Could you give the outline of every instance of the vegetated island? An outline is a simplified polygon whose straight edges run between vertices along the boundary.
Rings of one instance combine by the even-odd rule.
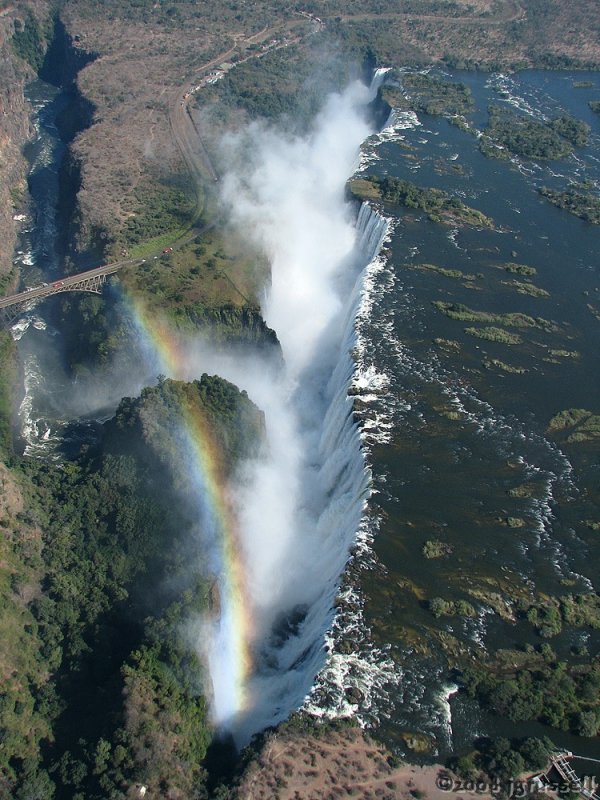
[[[493,220],[481,212],[466,205],[459,199],[437,188],[422,188],[410,182],[389,176],[383,177],[370,176],[350,180],[347,184],[349,194],[356,199],[421,210],[425,212],[431,221],[454,226],[461,225],[485,228],[495,228]]]
[[[386,76],[386,80],[397,79],[400,85],[386,84],[381,88],[380,93],[381,98],[392,107],[412,110],[434,116],[463,116],[473,111],[475,107],[470,88],[461,82],[445,80],[432,75],[419,73],[393,73],[392,76]]]
[[[555,322],[539,317],[534,318],[520,312],[498,313],[474,310],[460,303],[437,300],[432,302],[436,309],[450,318],[458,321],[482,323],[501,325],[523,329],[528,328],[534,328],[548,332],[557,332],[559,328]]]
[[[431,272],[447,278],[464,281],[469,284],[481,277],[483,277],[481,274],[465,273],[460,270],[441,267],[437,265],[426,263],[420,263],[416,264],[407,264],[409,268],[426,272]]]
[[[565,210],[589,223],[600,225],[600,197],[588,189],[584,186],[579,186],[566,189],[562,191],[551,189],[547,187],[541,187],[538,191],[544,197],[557,207]]]
[[[492,105],[489,109],[489,120],[488,125],[480,139],[479,148],[485,156],[508,160],[512,154],[530,159],[556,160],[570,155],[576,147],[582,147],[587,144],[590,128],[587,124],[569,115],[563,115],[544,122],[525,117],[508,108]]]
[[[573,408],[561,411],[550,420],[548,427],[548,433],[558,437],[569,443],[597,442],[600,438],[600,415],[584,409]]]

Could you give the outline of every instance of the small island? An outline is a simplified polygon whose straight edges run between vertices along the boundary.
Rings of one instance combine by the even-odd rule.
[[[484,228],[495,228],[493,220],[481,212],[466,205],[459,199],[437,188],[422,188],[408,181],[388,176],[381,178],[374,176],[350,180],[347,184],[350,195],[359,200],[379,202],[385,205],[400,206],[424,211],[431,221],[453,226],[460,225]]]
[[[535,318],[519,312],[496,313],[471,309],[463,304],[437,300],[432,302],[436,309],[450,318],[458,321],[498,325],[519,328],[534,328],[548,332],[557,332],[558,326],[553,322],[540,317]]]
[[[566,210],[570,213],[581,218],[585,221],[596,225],[600,224],[600,198],[584,186],[572,187],[563,191],[555,190],[545,187],[539,188],[539,193],[557,207]]]
[[[587,146],[590,129],[589,125],[567,114],[545,121],[539,121],[525,117],[507,108],[494,105],[489,108],[489,124],[481,138],[479,146],[482,153],[488,157],[507,159],[514,155],[530,159],[557,160],[570,155],[576,147]]]
[[[408,108],[414,111],[434,116],[448,116],[452,117],[463,116],[474,110],[474,104],[470,89],[463,83],[444,80],[435,76],[418,73],[409,73],[401,76],[401,87],[388,85],[381,88],[381,98],[392,107]]]

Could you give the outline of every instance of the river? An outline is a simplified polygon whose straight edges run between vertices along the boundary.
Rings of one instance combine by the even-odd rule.
[[[488,159],[478,151],[478,138],[438,117],[399,112],[382,133],[365,143],[363,174],[396,177],[450,192],[493,219],[495,229],[454,228],[430,221],[422,213],[403,208],[390,217],[390,235],[382,258],[372,266],[364,310],[359,317],[358,386],[373,389],[360,407],[364,441],[372,468],[374,493],[365,522],[372,545],[360,548],[350,568],[346,620],[336,631],[337,650],[312,700],[320,713],[350,713],[347,686],[355,686],[354,711],[377,730],[394,750],[407,754],[411,733],[418,733],[434,758],[468,747],[477,735],[550,735],[554,741],[580,753],[599,754],[594,740],[577,738],[536,723],[513,723],[488,715],[456,689],[451,665],[466,661],[460,654],[483,660],[499,649],[538,646],[542,640],[524,622],[510,623],[491,608],[533,592],[556,595],[597,590],[598,538],[586,521],[599,518],[598,467],[593,445],[561,446],[546,430],[551,417],[566,408],[584,408],[597,413],[600,379],[598,367],[599,323],[592,310],[598,308],[600,229],[550,205],[537,191],[540,186],[563,187],[571,181],[600,187],[600,119],[587,105],[600,96],[599,74],[528,71],[513,76],[455,73],[443,77],[468,84],[475,100],[474,128],[485,127],[489,103],[515,107],[538,119],[568,112],[591,125],[590,143],[559,163]],[[436,300],[494,313],[519,312],[556,322],[554,330],[520,330],[521,343],[513,346],[480,340],[464,332],[471,323],[448,318],[433,305]],[[559,656],[582,664],[598,653],[598,632],[569,629],[550,641]],[[537,270],[531,281],[549,294],[535,298],[517,293],[504,266],[515,262]],[[474,603],[475,617],[432,617],[427,601],[437,597]],[[425,559],[422,548],[429,539],[444,543],[449,556]],[[473,276],[469,280],[421,267],[423,263]],[[572,656],[576,645],[588,648],[584,659]]]
[[[351,380],[366,463],[353,457],[359,473],[371,475],[371,494],[356,537],[343,535],[334,563],[342,570],[350,547],[351,557],[335,602],[338,613],[323,643],[323,626],[330,624],[333,590],[329,571],[322,592],[312,591],[321,619],[302,611],[313,636],[285,646],[290,676],[304,663],[319,676],[304,705],[319,716],[354,715],[377,730],[394,750],[405,753],[412,734],[427,738],[432,759],[467,746],[476,735],[550,733],[556,742],[593,756],[594,743],[532,724],[513,724],[487,715],[459,693],[450,668],[458,651],[484,659],[486,651],[539,643],[530,626],[506,620],[491,607],[533,591],[551,594],[597,590],[598,536],[584,521],[600,519],[597,461],[587,446],[560,446],[546,431],[551,416],[568,407],[599,411],[598,321],[589,308],[600,310],[599,229],[553,207],[536,192],[540,186],[561,187],[569,181],[590,181],[597,191],[600,178],[600,118],[588,109],[588,100],[600,98],[600,77],[594,74],[526,72],[517,76],[452,74],[471,88],[478,108],[472,118],[475,128],[484,127],[490,101],[515,106],[535,117],[568,111],[592,126],[590,144],[561,162],[496,161],[480,154],[477,138],[440,118],[401,113],[363,144],[361,173],[394,176],[450,191],[494,220],[494,230],[447,228],[414,211],[399,211],[386,221],[364,208],[359,222],[363,233],[388,231],[383,252],[371,261],[373,242],[357,246],[369,264],[358,286],[343,286],[343,304],[357,314],[355,332],[335,341],[353,351],[357,369],[349,372],[342,352],[339,385]],[[62,364],[61,334],[52,324],[54,299],[27,313],[14,327],[25,372],[25,398],[20,409],[26,454],[64,457],[66,431],[72,431],[73,412],[67,401],[73,385]],[[35,82],[27,90],[38,115],[38,137],[29,147],[34,217],[21,233],[17,256],[26,286],[53,279],[61,269],[55,249],[58,169],[63,150],[53,121],[62,96],[46,84]],[[432,304],[441,300],[495,313],[520,312],[552,321],[554,328],[519,331],[522,341],[514,347],[476,339]],[[319,389],[323,412],[318,447],[306,450],[304,468],[328,468],[326,408],[339,408],[340,434],[347,430],[347,412],[331,385]],[[567,658],[576,644],[595,656],[600,642],[598,634],[578,629],[551,640],[554,648]],[[533,297],[518,293],[503,265],[514,262],[536,268],[533,282],[549,295]],[[435,597],[470,600],[477,616],[434,619],[427,602]],[[261,724],[279,719],[301,702],[308,671],[298,681],[274,710],[258,713]],[[360,494],[337,517],[353,527],[366,492],[360,475],[352,484]],[[320,489],[316,531],[336,524],[322,504],[336,495],[334,486]],[[296,378],[312,375],[290,327]],[[445,543],[449,556],[426,560],[422,549],[429,539]],[[418,266],[426,264],[476,275],[473,279],[458,279]],[[266,308],[274,325],[283,306]],[[305,607],[299,590],[289,611]],[[297,413],[311,400],[299,393]],[[363,264],[355,260],[351,275],[355,281]],[[573,89],[575,81],[589,81],[592,87]],[[315,630],[321,638],[320,656],[315,648]],[[331,318],[341,324],[345,316],[337,310]],[[455,342],[450,346],[434,345],[435,339]],[[332,436],[335,447],[345,446],[340,437]],[[82,441],[78,427],[73,449]]]

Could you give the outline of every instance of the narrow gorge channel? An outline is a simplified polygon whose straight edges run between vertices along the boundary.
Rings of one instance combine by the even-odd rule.
[[[377,74],[370,89],[358,82],[328,99],[307,137],[292,139],[267,128],[244,171],[232,170],[224,179],[223,202],[235,227],[269,259],[273,278],[264,300],[262,314],[281,340],[284,368],[259,347],[254,354],[231,347],[214,348],[203,336],[177,336],[183,357],[176,366],[159,358],[154,347],[146,347],[136,314],[127,300],[112,293],[105,296],[122,317],[125,333],[139,360],[133,372],[115,364],[115,375],[103,372],[112,389],[98,401],[90,400],[95,382],[73,378],[65,361],[69,336],[77,334],[58,297],[24,314],[13,327],[25,373],[25,394],[20,413],[26,455],[57,459],[77,455],[86,441],[92,443],[102,421],[112,414],[122,395],[136,395],[143,385],[154,384],[157,374],[193,381],[203,373],[218,374],[241,388],[266,414],[266,443],[262,457],[245,465],[231,488],[238,530],[237,553],[246,584],[244,624],[232,610],[241,599],[232,595],[224,575],[219,579],[220,619],[204,628],[196,643],[210,670],[214,725],[243,745],[257,732],[286,718],[292,710],[302,707],[327,659],[326,634],[331,627],[340,578],[355,542],[371,487],[350,391],[355,375],[356,316],[363,300],[366,269],[377,255],[387,230],[387,222],[365,205],[359,210],[345,199],[345,183],[358,164],[360,144],[372,131],[372,105],[381,76]],[[23,230],[17,254],[26,286],[59,278],[68,243],[66,210],[73,209],[77,181],[67,180],[69,157],[57,125],[73,95],[37,80],[28,89],[37,114],[37,137],[29,147],[32,220]],[[233,163],[245,160],[255,132],[251,130],[232,145]],[[340,680],[336,708],[362,678],[357,673]],[[250,653],[247,667],[233,663],[243,649]]]

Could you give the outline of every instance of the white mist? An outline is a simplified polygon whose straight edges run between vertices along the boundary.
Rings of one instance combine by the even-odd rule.
[[[354,319],[359,298],[361,272],[380,246],[386,223],[363,213],[358,227],[352,206],[345,201],[345,182],[356,168],[360,145],[370,132],[366,106],[374,98],[374,91],[357,82],[342,93],[330,96],[307,137],[290,137],[262,125],[253,125],[240,136],[226,140],[227,161],[234,166],[223,182],[223,198],[234,226],[268,257],[273,277],[263,299],[263,314],[281,342],[286,366],[276,377],[261,365],[220,357],[214,370],[244,389],[266,415],[267,443],[264,458],[248,466],[238,488],[240,534],[251,605],[254,669],[247,688],[248,705],[243,712],[230,719],[231,709],[214,707],[215,724],[231,731],[241,745],[255,732],[279,721],[301,705],[325,659],[323,637],[333,618],[333,599],[361,518],[369,481],[347,391],[353,371],[350,351],[354,342]],[[189,360],[207,370],[212,359],[205,353]],[[211,648],[213,670],[227,669],[214,661],[215,649]]]

